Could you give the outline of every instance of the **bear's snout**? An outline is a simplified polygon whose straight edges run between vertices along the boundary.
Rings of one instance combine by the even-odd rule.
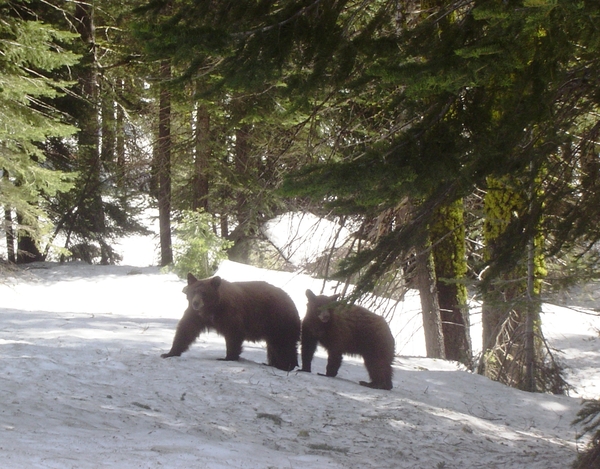
[[[201,298],[199,297],[194,297],[191,302],[191,305],[193,309],[197,311],[201,309],[203,305],[203,302]]]

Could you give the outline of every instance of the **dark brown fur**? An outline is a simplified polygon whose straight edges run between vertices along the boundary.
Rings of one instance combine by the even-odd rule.
[[[225,338],[226,346],[226,360],[238,360],[242,350],[243,341],[267,341],[267,364],[288,371],[298,366],[297,349],[301,324],[298,312],[291,298],[282,290],[263,281],[241,282],[229,282],[218,277],[201,280],[197,280],[192,274],[188,274],[188,285],[184,290],[188,299],[188,307],[178,325],[171,350],[161,357],[179,356],[189,348],[202,331],[213,329]]]
[[[392,363],[394,356],[395,342],[388,325],[383,318],[359,306],[348,306],[336,303],[337,297],[317,296],[308,289],[306,293],[308,299],[307,312],[302,324],[302,371],[310,372],[312,359],[316,350],[317,344],[321,344],[328,352],[328,361],[326,371],[326,376],[335,377],[341,365],[343,354],[362,356],[372,382],[361,381],[360,384],[368,387],[388,390],[392,389]]]

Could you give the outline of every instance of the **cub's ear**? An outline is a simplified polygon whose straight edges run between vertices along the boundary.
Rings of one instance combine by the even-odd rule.
[[[305,293],[308,300],[312,302],[313,301],[316,299],[316,295],[309,289],[307,289]]]
[[[188,289],[189,285],[187,286],[185,286],[182,290],[183,293],[187,295],[188,291]]]
[[[218,288],[220,285],[222,280],[220,276],[216,276],[211,279],[211,284],[214,288]]]
[[[322,310],[324,311],[320,311],[318,315],[319,319],[324,323],[328,323],[329,322],[331,318],[331,314],[329,310]]]
[[[197,282],[197,278],[191,273],[188,273],[187,277],[188,285],[190,285],[196,282]]]

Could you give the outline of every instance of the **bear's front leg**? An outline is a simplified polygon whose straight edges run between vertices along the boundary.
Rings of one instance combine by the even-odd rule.
[[[177,326],[176,332],[170,352],[161,355],[162,358],[166,358],[176,356],[181,356],[182,353],[188,350],[190,346],[197,338],[201,332],[206,331],[210,328],[209,322],[199,316],[197,312],[190,308],[187,308]]]

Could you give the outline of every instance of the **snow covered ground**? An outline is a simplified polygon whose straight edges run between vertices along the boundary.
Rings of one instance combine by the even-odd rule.
[[[394,389],[390,392],[360,387],[357,382],[368,378],[361,360],[346,358],[336,379],[316,375],[325,370],[326,354],[318,350],[311,373],[285,372],[263,365],[266,355],[262,344],[246,344],[240,362],[218,361],[225,355],[224,340],[213,334],[203,335],[182,358],[161,359],[159,354],[169,350],[177,322],[186,306],[182,280],[148,266],[152,259],[124,257],[124,266],[91,266],[83,264],[38,264],[0,278],[0,468],[311,468],[538,469],[567,468],[584,444],[571,424],[584,397],[600,397],[600,318],[590,311],[545,305],[546,333],[568,370],[570,382],[575,388],[570,397],[522,393],[463,370],[453,363],[422,358],[423,339],[418,327],[418,295],[408,295],[394,319],[398,357],[394,366]],[[301,275],[269,272],[225,261],[218,273],[229,280],[264,279],[288,291],[304,315],[306,287],[320,292],[322,283]]]

